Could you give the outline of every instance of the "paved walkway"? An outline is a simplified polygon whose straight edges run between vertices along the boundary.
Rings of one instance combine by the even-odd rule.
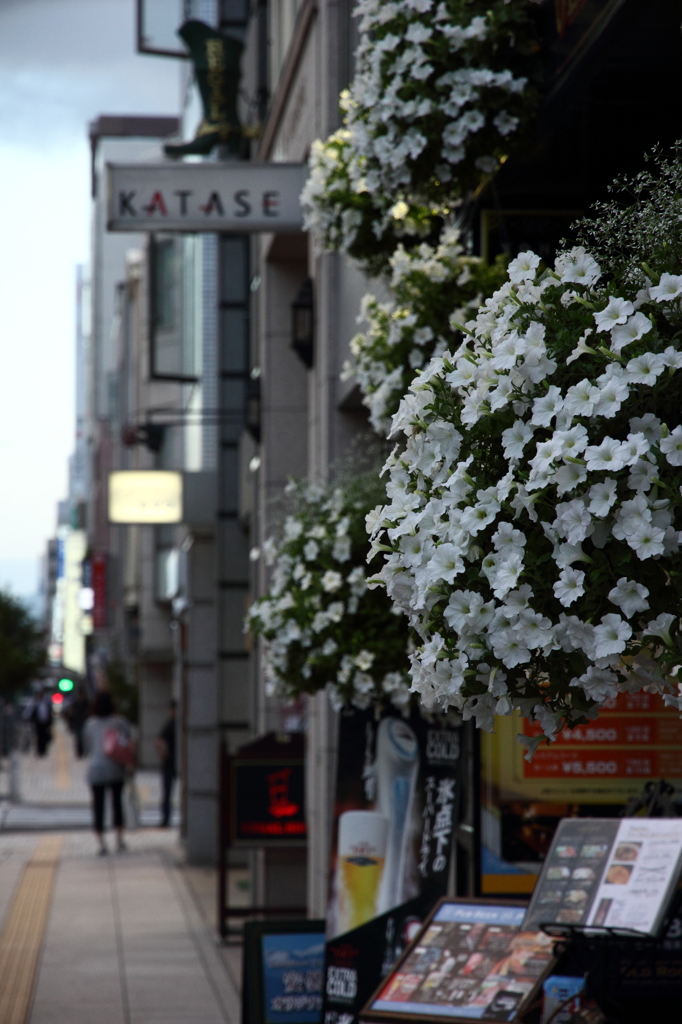
[[[87,760],[75,758],[73,740],[61,719],[56,719],[54,730],[54,740],[46,757],[40,759],[31,751],[14,755],[14,779],[9,759],[4,759],[0,773],[0,830],[91,828],[90,793],[86,780]],[[128,815],[138,819],[134,824],[149,826],[158,824],[160,812],[160,775],[159,771],[137,770],[135,777],[136,802],[132,807],[130,802],[131,790],[126,791]],[[173,817],[177,824],[177,810]]]
[[[131,834],[128,853],[97,858],[93,836],[85,833],[0,834],[0,1021],[8,1024],[239,1024],[240,951],[217,946],[213,924],[201,912],[213,880],[212,873],[184,868],[175,830],[149,830]]]

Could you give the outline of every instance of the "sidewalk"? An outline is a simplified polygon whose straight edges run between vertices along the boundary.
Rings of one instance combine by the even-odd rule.
[[[90,791],[86,781],[87,759],[76,759],[74,752],[73,739],[61,720],[56,719],[54,729],[54,740],[46,757],[40,759],[32,752],[17,754],[18,800],[10,800],[11,788],[8,759],[4,760],[0,773],[0,831],[91,828]],[[138,770],[134,778],[140,804],[139,824],[143,826],[155,826],[159,823],[160,787],[160,773],[152,770]],[[173,822],[177,824],[177,811]]]
[[[212,914],[210,893],[215,873],[184,867],[175,830],[145,830],[130,835],[128,853],[96,857],[94,836],[80,833],[0,834],[0,1021],[10,1024],[240,1024],[239,990],[241,981],[240,949],[218,947],[213,921],[204,917],[203,907]]]

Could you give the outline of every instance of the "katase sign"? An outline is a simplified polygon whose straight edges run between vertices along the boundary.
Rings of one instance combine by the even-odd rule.
[[[246,231],[281,232],[302,230],[303,220],[299,199],[307,173],[307,165],[282,163],[256,164],[241,161],[232,163],[168,163],[152,165],[107,165],[108,227],[109,231],[150,231],[193,232]]]

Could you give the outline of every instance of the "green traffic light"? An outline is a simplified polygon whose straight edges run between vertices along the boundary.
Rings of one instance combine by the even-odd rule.
[[[59,681],[58,686],[59,690],[63,692],[68,692],[74,689],[74,682],[70,679],[64,678]]]

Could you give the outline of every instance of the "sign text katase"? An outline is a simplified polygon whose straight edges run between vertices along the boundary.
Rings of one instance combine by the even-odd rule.
[[[294,231],[302,229],[302,216],[299,199],[306,175],[306,165],[277,163],[263,164],[236,161],[228,163],[133,165],[107,164],[108,229],[112,231],[160,231],[177,232],[256,231],[273,232]]]

